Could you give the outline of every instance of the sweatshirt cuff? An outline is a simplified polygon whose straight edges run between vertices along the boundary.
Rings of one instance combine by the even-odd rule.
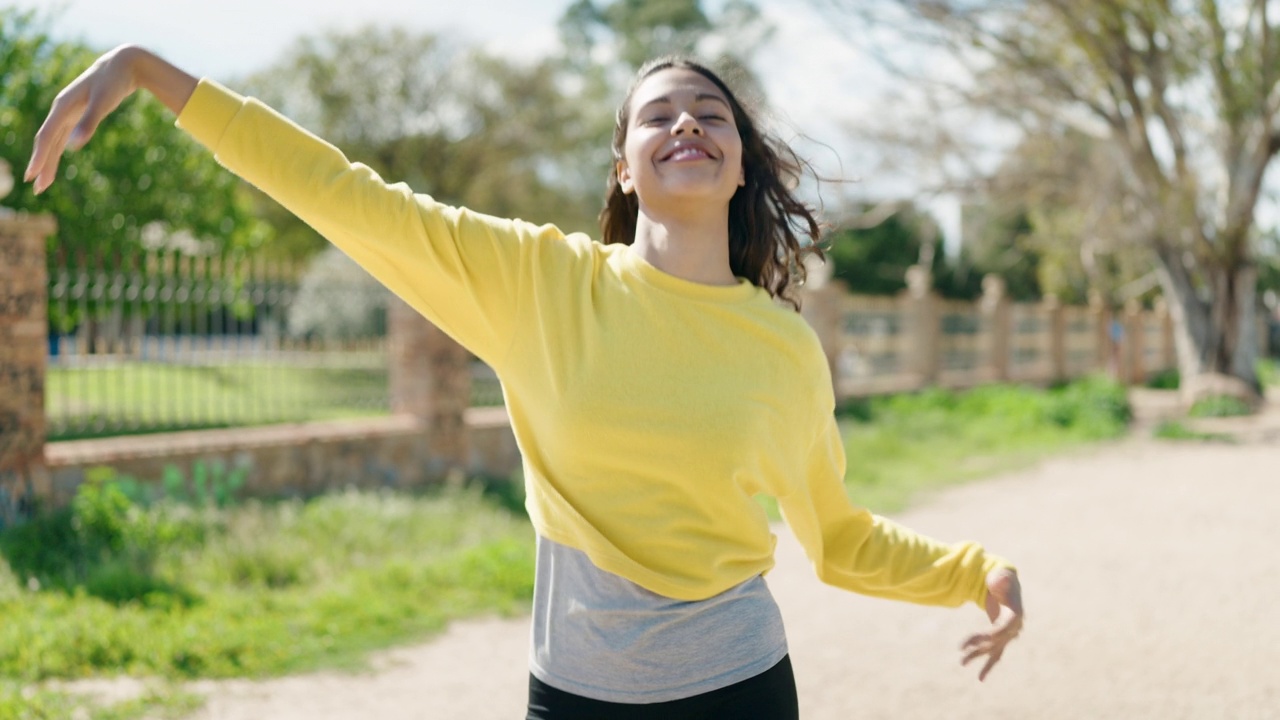
[[[244,98],[238,94],[224,87],[215,81],[205,78],[200,80],[195,90],[183,108],[176,121],[176,125],[187,132],[201,144],[216,154],[221,139],[235,116],[243,106]]]

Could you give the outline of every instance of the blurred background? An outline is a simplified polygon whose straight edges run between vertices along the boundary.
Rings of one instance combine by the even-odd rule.
[[[527,606],[532,572],[518,461],[495,374],[406,311],[358,267],[272,201],[218,167],[151,97],[132,98],[103,124],[91,145],[65,157],[58,180],[41,198],[17,182],[54,95],[104,51],[127,41],[145,46],[189,71],[258,97],[383,175],[450,204],[596,234],[616,108],[640,63],[667,52],[690,53],[721,67],[770,128],[813,164],[800,189],[827,221],[827,264],[811,266],[801,300],[829,360],[851,463],[846,482],[854,499],[878,511],[902,509],[918,491],[1023,465],[1064,449],[1133,435],[1196,442],[1280,437],[1273,399],[1280,372],[1280,186],[1270,169],[1280,145],[1280,41],[1272,2],[1204,3],[915,0],[473,0],[469,2],[31,0],[0,5],[0,287],[0,553],[0,600],[10,612],[0,640],[0,718],[187,712],[202,702],[169,686],[106,710],[30,683],[122,672],[178,679],[252,676],[331,666],[363,651],[437,631],[451,617]]]

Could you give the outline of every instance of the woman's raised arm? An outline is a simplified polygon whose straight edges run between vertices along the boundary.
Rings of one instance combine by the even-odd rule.
[[[196,78],[140,47],[125,44],[105,54],[58,94],[47,117],[36,135],[33,152],[24,176],[27,182],[34,182],[34,191],[38,195],[54,181],[62,154],[67,149],[78,149],[88,142],[101,121],[137,89],[148,90],[173,112],[179,114],[199,82]]]

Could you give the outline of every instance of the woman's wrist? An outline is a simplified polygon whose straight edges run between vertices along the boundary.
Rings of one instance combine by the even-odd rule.
[[[185,72],[144,48],[134,45],[123,45],[110,52],[110,63],[120,63],[122,72],[127,73],[134,89],[144,89],[150,92],[175,114],[180,114],[198,84],[198,79]]]

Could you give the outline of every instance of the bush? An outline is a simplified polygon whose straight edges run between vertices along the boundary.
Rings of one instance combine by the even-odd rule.
[[[87,483],[70,508],[0,534],[0,544],[10,562],[0,566],[0,675],[31,680],[123,673],[174,678],[256,676],[352,662],[365,651],[435,632],[449,619],[485,611],[507,612],[527,606],[533,583],[533,536],[524,518],[493,506],[479,487],[415,497],[390,493],[349,492],[306,501],[250,502],[223,508],[211,503],[201,508],[160,500],[147,507],[128,501],[117,487]]]
[[[1227,417],[1244,416],[1252,414],[1253,410],[1247,402],[1233,396],[1220,395],[1205,398],[1198,401],[1191,407],[1188,414],[1192,417]]]
[[[1154,373],[1145,383],[1146,388],[1165,390],[1175,390],[1180,388],[1180,373],[1178,369],[1171,368]]]

